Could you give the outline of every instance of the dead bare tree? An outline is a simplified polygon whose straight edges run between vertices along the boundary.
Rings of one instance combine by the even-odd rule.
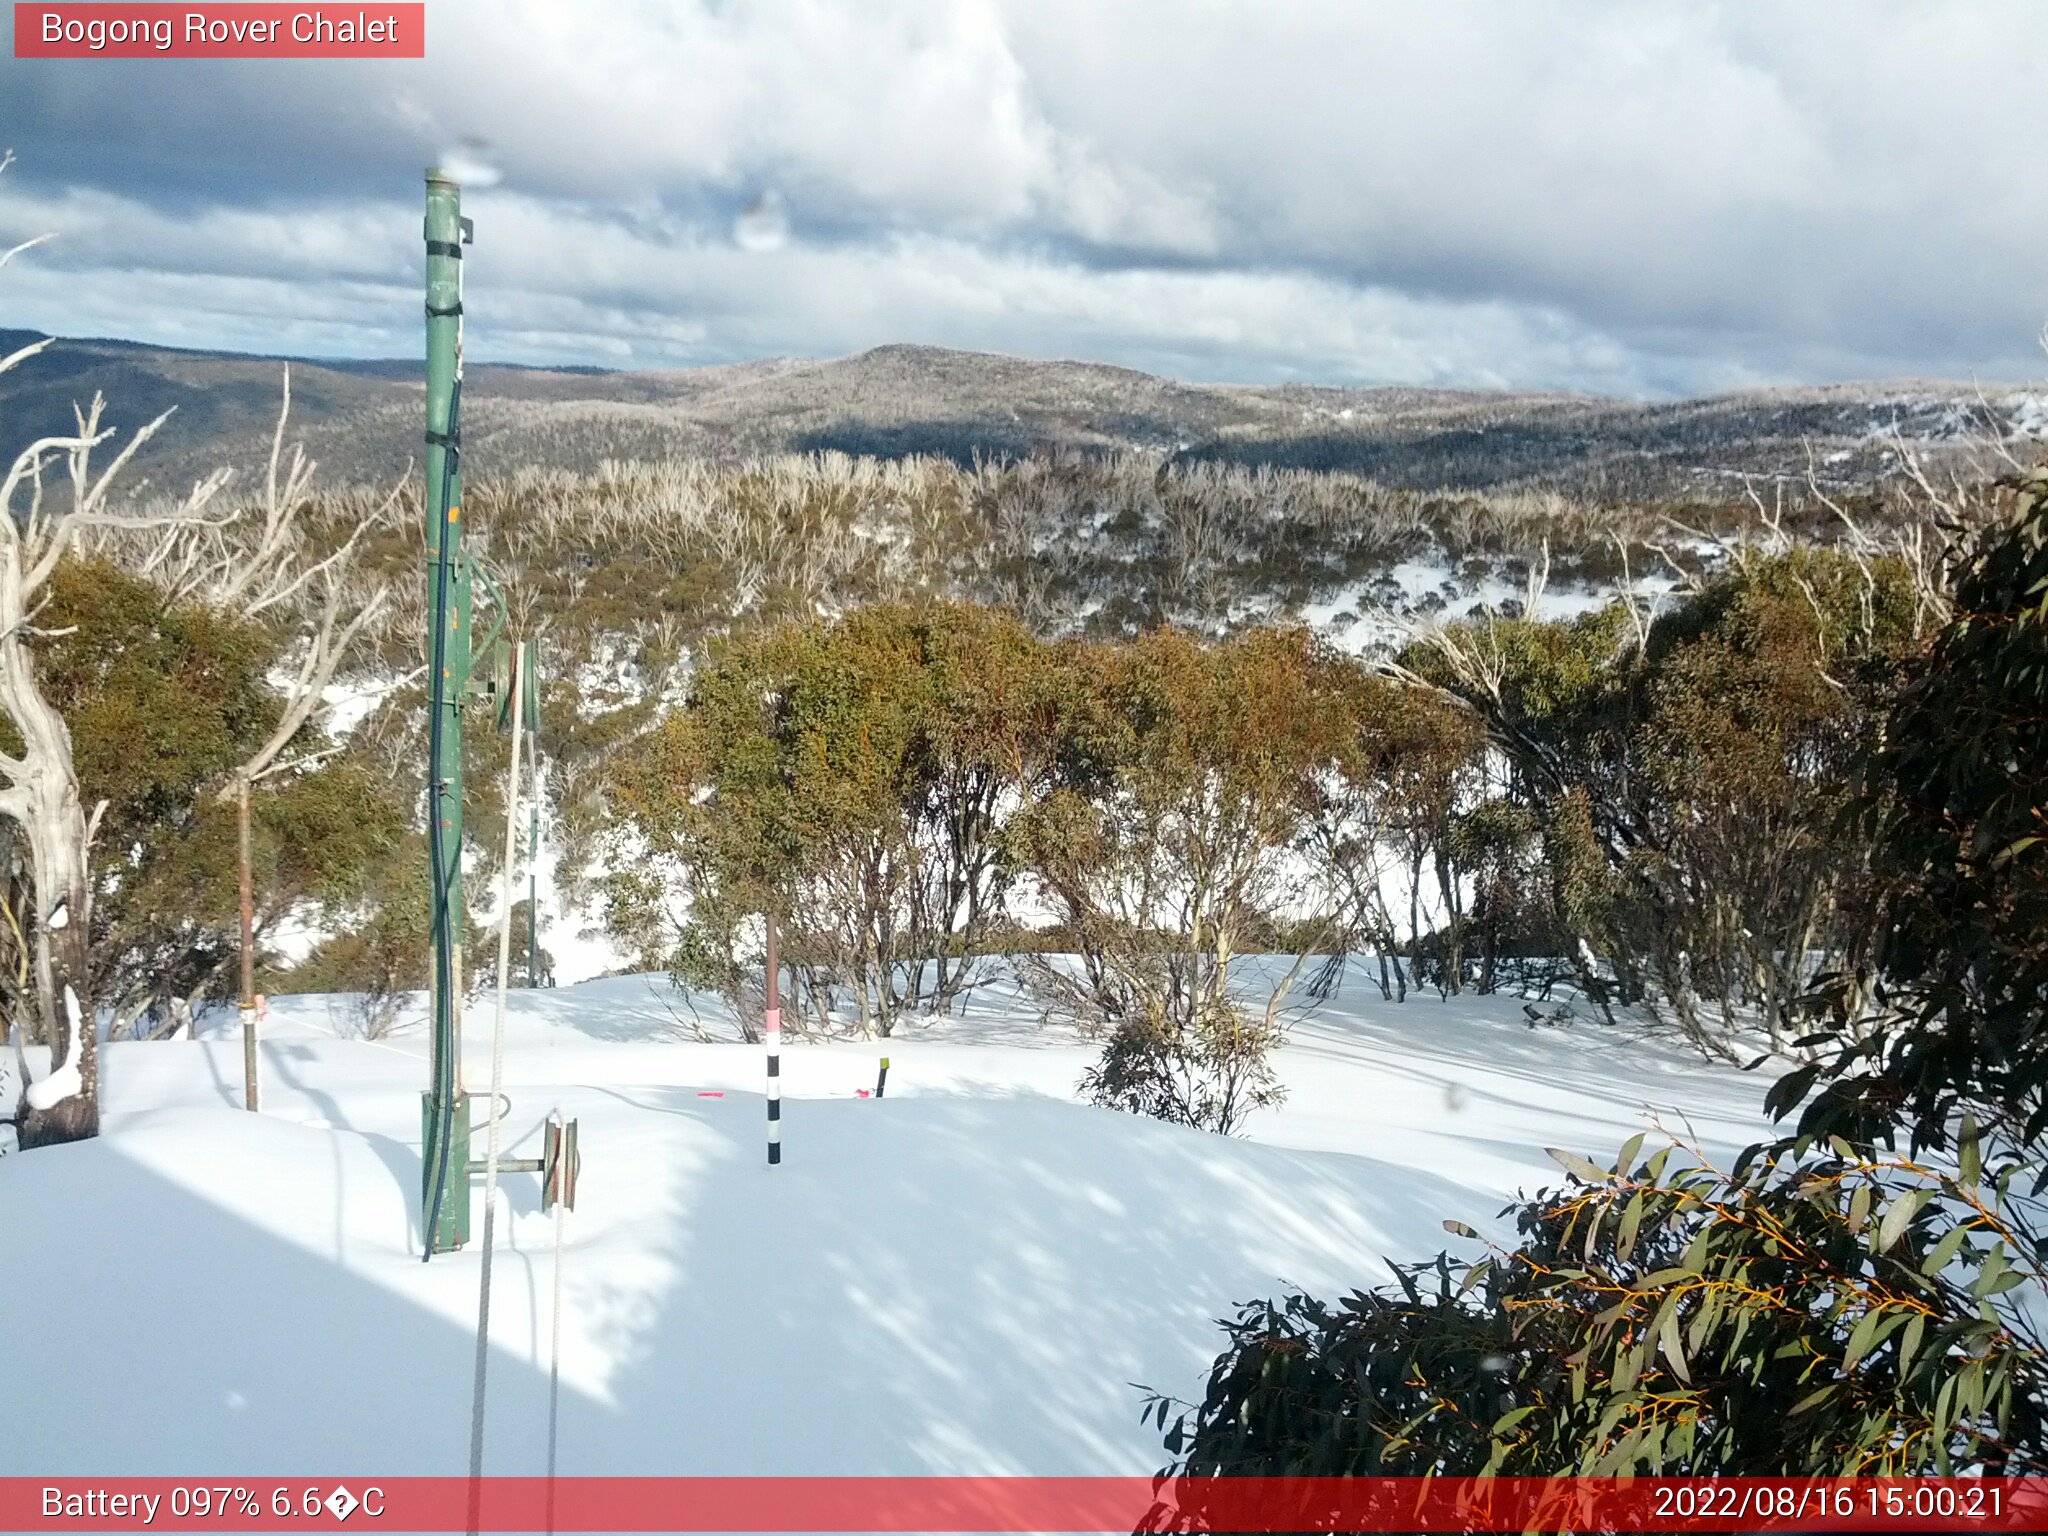
[[[323,558],[308,558],[298,519],[313,466],[296,445],[281,485],[279,473],[289,402],[289,376],[259,519],[206,516],[229,476],[222,470],[196,483],[181,501],[145,513],[108,513],[108,495],[123,470],[170,416],[168,411],[135,432],[104,469],[94,469],[93,454],[118,434],[104,423],[104,397],[75,412],[75,431],[38,438],[16,454],[0,484],[0,710],[21,742],[16,752],[0,751],[0,815],[15,822],[27,847],[33,896],[31,952],[37,1032],[51,1045],[51,1072],[37,1083],[25,1081],[14,1119],[22,1148],[91,1138],[99,1125],[97,1010],[89,982],[92,841],[104,804],[87,809],[81,792],[69,727],[41,686],[35,642],[55,637],[35,624],[61,561],[76,552],[123,553],[176,597],[200,597],[254,618],[289,601],[312,607],[311,633],[273,733],[231,776],[226,794],[242,800],[245,1021],[251,1016],[247,794],[251,783],[292,766],[282,755],[320,701],[343,653],[384,608],[382,592],[361,600],[342,580],[370,518]],[[20,366],[49,346],[47,337],[0,357],[0,374]],[[0,253],[2,268],[38,239]],[[9,1032],[30,1033],[28,1018],[10,1017]],[[248,1103],[256,1107],[252,1061]]]
[[[75,412],[75,432],[39,438],[17,454],[0,485],[0,709],[20,739],[19,753],[0,752],[0,815],[16,822],[29,849],[35,901],[33,964],[41,1032],[52,1048],[52,1073],[40,1082],[26,1086],[16,1119],[19,1144],[24,1148],[91,1137],[99,1127],[96,1012],[89,992],[87,961],[90,908],[89,858],[93,834],[103,806],[88,811],[82,800],[69,728],[42,689],[33,641],[49,634],[34,625],[53,573],[89,529],[198,524],[225,477],[208,477],[168,513],[139,519],[113,517],[103,511],[110,488],[134,455],[158,430],[168,413],[138,430],[104,470],[94,473],[92,452],[117,434],[102,423],[106,403],[97,394],[89,408]],[[68,497],[45,484],[45,469],[55,463],[67,470]],[[20,365],[48,343],[31,343],[0,362],[0,372]]]
[[[218,798],[237,807],[240,923],[240,1020],[243,1030],[246,1109],[259,1108],[256,1032],[254,901],[252,866],[251,797],[255,784],[274,776],[312,768],[342,748],[329,742],[292,756],[286,755],[323,700],[337,670],[358,639],[383,617],[392,598],[387,584],[361,590],[354,581],[357,551],[366,535],[387,525],[406,485],[404,476],[373,514],[360,520],[344,539],[323,554],[314,551],[303,522],[316,463],[294,442],[286,463],[285,444],[291,409],[290,373],[287,367],[261,502],[226,520],[180,523],[139,553],[138,568],[152,572],[173,596],[197,600],[255,621],[289,604],[304,612],[306,631],[293,673],[282,683],[280,716],[262,744],[228,774]]]

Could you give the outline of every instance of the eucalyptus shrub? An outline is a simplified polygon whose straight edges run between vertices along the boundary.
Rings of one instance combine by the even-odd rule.
[[[1752,1147],[1724,1173],[1693,1149],[1665,1149],[1639,1162],[1640,1135],[1610,1168],[1558,1151],[1570,1183],[1509,1207],[1519,1240],[1465,1265],[1443,1256],[1332,1306],[1302,1295],[1243,1309],[1199,1405],[1151,1405],[1181,1471],[1204,1474],[1860,1475],[2048,1472],[2048,1353],[2039,1330],[2048,1234],[2042,1230],[2040,1137],[2048,1122],[2048,475],[2021,480],[2012,511],[1958,551],[1951,618],[1922,655],[1907,657],[1875,730],[1837,734],[1828,753],[1855,792],[1845,840],[1868,851],[1870,928],[1808,998],[1828,1025],[1797,1043],[1833,1049],[1774,1084],[1765,1107],[1782,1116],[1805,1104],[1799,1136]],[[1913,1149],[1939,1149],[1941,1162],[1884,1151],[1903,1135]],[[1733,743],[1769,770],[1770,740]],[[1714,671],[1741,681],[1727,651]],[[1772,599],[1772,626],[1793,610]]]
[[[1199,1405],[1155,1397],[1150,1406],[1183,1473],[1217,1475],[1900,1475],[1982,1468],[2013,1475],[2048,1471],[2048,1356],[2021,1299],[2042,1281],[2033,1237],[2016,1214],[2011,1174],[1987,1180],[1971,1140],[1956,1172],[1861,1152],[1843,1140],[1755,1147],[1726,1173],[1671,1147],[1638,1161],[1639,1135],[1610,1169],[1562,1152],[1568,1184],[1513,1207],[1520,1241],[1463,1265],[1443,1254],[1427,1265],[1397,1268],[1395,1284],[1329,1304],[1301,1295],[1242,1309]]]
[[[1816,1000],[1823,1021],[1808,1043],[1831,1047],[1824,1061],[1797,1073],[1781,1093],[1788,1105],[1818,1085],[1801,1128],[1868,1137],[1901,1123],[1916,1146],[1943,1145],[1964,1109],[1996,1128],[2007,1146],[2031,1145],[2048,1129],[2048,469],[2020,480],[2009,513],[1962,550],[1953,574],[1952,615],[1927,656],[1912,666],[1890,718],[1856,817],[1876,830],[1886,880],[1881,921],[1869,943],[1825,981]]]

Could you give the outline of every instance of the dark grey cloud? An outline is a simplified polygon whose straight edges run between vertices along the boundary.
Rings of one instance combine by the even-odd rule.
[[[2031,377],[2048,302],[2048,189],[2032,161],[2048,134],[2048,8],[2026,3],[1625,4],[1184,0],[738,0],[722,5],[435,0],[424,62],[0,62],[0,136],[21,158],[0,188],[0,234],[60,233],[4,279],[7,317],[53,330],[366,356],[415,350],[419,168],[464,135],[487,140],[505,179],[468,200],[476,219],[472,346],[483,357],[664,366],[775,353],[828,354],[904,338],[1041,355],[1083,355],[1199,377],[1535,385],[1662,393],[1876,375]],[[781,200],[787,239],[734,241],[735,218],[766,191]]]

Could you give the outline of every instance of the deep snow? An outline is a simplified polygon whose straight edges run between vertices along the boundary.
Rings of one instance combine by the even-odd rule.
[[[578,1208],[567,1220],[560,1471],[578,1473],[1133,1474],[1165,1459],[1135,1383],[1195,1396],[1235,1303],[1297,1285],[1332,1296],[1447,1245],[1446,1216],[1507,1236],[1495,1213],[1515,1192],[1560,1181],[1545,1144],[1606,1158],[1656,1110],[1674,1127],[1681,1108],[1710,1154],[1753,1140],[1764,1082],[1593,1023],[1532,1029],[1511,997],[1385,1003],[1357,976],[1338,997],[1298,1021],[1278,1063],[1291,1097],[1233,1141],[1083,1105],[1073,1093],[1092,1048],[1039,1025],[1017,997],[987,993],[958,1021],[919,1022],[905,1039],[785,1045],[785,1164],[766,1168],[760,1048],[683,1040],[659,979],[629,977],[511,996],[506,1156],[534,1156],[550,1108],[580,1119],[585,1156]],[[241,1111],[241,1053],[229,1013],[194,1041],[111,1044],[103,1054],[107,1131],[97,1142],[0,1158],[0,1262],[18,1322],[2,1345],[15,1406],[0,1437],[0,1474],[458,1473],[465,1468],[478,1255],[418,1259],[419,1120],[426,1057],[416,1023],[385,1043],[338,1038],[351,1015],[347,999],[276,999],[264,1027],[261,1115]],[[543,1469],[552,1229],[532,1174],[505,1174],[498,1230],[487,1469],[511,1474]],[[468,1012],[467,1082],[480,1095],[488,1081],[489,1001]],[[893,1058],[886,1100],[860,1099],[884,1053]]]

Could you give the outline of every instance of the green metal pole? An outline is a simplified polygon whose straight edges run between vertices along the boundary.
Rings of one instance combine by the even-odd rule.
[[[458,1022],[463,916],[461,879],[462,813],[461,711],[471,672],[469,575],[461,554],[461,500],[459,392],[462,372],[461,247],[465,231],[457,183],[431,171],[426,184],[426,530],[430,665],[429,800],[434,956],[430,1085],[424,1104],[424,1167],[422,1221],[426,1254],[462,1247],[469,1234],[469,1113],[461,1083]]]

